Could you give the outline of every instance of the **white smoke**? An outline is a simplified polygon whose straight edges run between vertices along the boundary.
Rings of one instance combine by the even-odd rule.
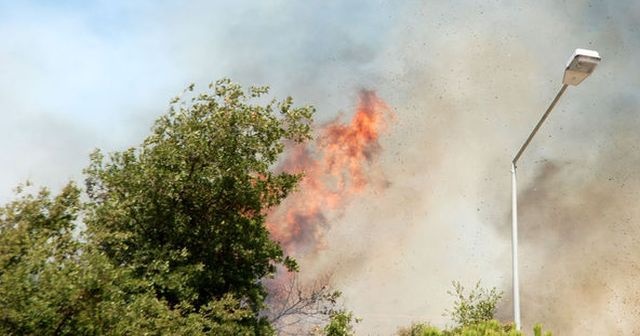
[[[569,89],[520,162],[522,306],[525,327],[540,321],[560,335],[629,334],[639,329],[638,310],[638,215],[635,204],[640,186],[638,167],[638,90],[640,79],[634,72],[638,61],[640,6],[632,1],[540,1],[528,3],[455,1],[451,2],[376,2],[368,1],[301,3],[285,0],[258,2],[152,2],[132,4],[125,2],[71,3],[58,7],[41,3],[0,4],[0,99],[3,103],[1,197],[8,198],[12,186],[29,177],[39,184],[59,185],[69,178],[78,178],[91,148],[117,149],[140,142],[155,118],[165,111],[169,99],[192,81],[201,85],[226,75],[245,84],[270,84],[276,96],[292,95],[298,103],[317,105],[321,121],[352,110],[360,88],[374,89],[394,110],[398,118],[381,143],[383,151],[377,165],[391,185],[383,192],[372,192],[353,202],[332,225],[328,248],[312,263],[301,262],[306,274],[333,273],[336,286],[344,291],[347,306],[364,319],[357,329],[364,334],[385,335],[412,321],[427,320],[443,326],[448,320],[440,314],[451,305],[446,293],[453,279],[469,286],[481,279],[486,286],[497,286],[508,294],[499,315],[510,319],[509,165],[511,158],[559,88],[565,60],[577,46],[599,50],[604,59],[594,75],[578,87]]]

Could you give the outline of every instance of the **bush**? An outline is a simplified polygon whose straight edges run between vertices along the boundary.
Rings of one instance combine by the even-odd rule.
[[[448,312],[454,322],[458,327],[475,325],[483,322],[492,320],[494,316],[497,303],[502,298],[502,292],[498,292],[495,287],[489,290],[485,288],[480,287],[480,282],[476,283],[475,287],[467,295],[463,286],[459,282],[453,281],[454,292],[448,291],[449,294],[455,297],[453,310]]]
[[[398,330],[397,335],[400,336],[441,336],[444,334],[439,329],[428,324],[424,323],[413,323],[410,327],[406,328],[402,328]]]
[[[359,320],[353,316],[353,313],[345,310],[341,310],[333,313],[331,315],[329,323],[325,326],[324,331],[324,335],[329,336],[354,336],[355,334],[353,330],[353,323],[357,323]]]
[[[494,319],[496,305],[503,295],[495,287],[489,290],[481,287],[479,281],[471,291],[467,294],[463,286],[458,282],[453,282],[454,290],[447,293],[455,297],[454,306],[452,310],[446,312],[456,325],[451,329],[441,330],[425,323],[415,323],[409,327],[399,329],[396,334],[398,336],[524,336],[522,332],[515,330],[513,324],[509,323],[502,323]],[[542,327],[539,325],[535,325],[534,330],[534,336],[542,336]],[[546,332],[543,336],[551,336],[551,332]]]

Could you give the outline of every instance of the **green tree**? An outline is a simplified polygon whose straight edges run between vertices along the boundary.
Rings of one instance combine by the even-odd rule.
[[[52,199],[48,190],[42,190],[36,195],[23,193],[19,187],[19,198],[0,209],[0,330],[13,334],[31,334],[45,326],[52,332],[64,326],[75,305],[76,299],[82,295],[83,288],[78,288],[78,283],[63,281],[78,271],[78,247],[72,236],[74,225],[80,206],[78,188],[68,184],[61,194]]]
[[[170,307],[166,301],[158,299],[149,281],[133,277],[130,268],[114,266],[107,257],[77,233],[77,220],[81,213],[80,190],[70,183],[57,195],[52,197],[49,191],[44,189],[35,194],[20,191],[17,199],[0,208],[0,335],[187,335],[253,335],[255,330],[241,323],[252,317],[252,312],[242,308],[239,302],[229,295],[212,302],[197,313],[188,306]]]
[[[311,107],[294,108],[291,99],[264,101],[267,87],[253,88],[245,91],[227,79],[210,85],[211,92],[195,95],[192,86],[184,93],[189,97],[173,100],[169,113],[156,121],[152,133],[141,146],[112,154],[105,158],[98,150],[91,155],[91,164],[86,170],[86,198],[74,184],[69,184],[55,197],[46,188],[34,194],[20,188],[16,199],[0,208],[0,335],[262,335],[274,333],[268,322],[258,314],[263,305],[265,293],[261,280],[271,275],[279,264],[296,271],[297,266],[269,236],[264,224],[266,210],[279,203],[295,186],[301,175],[272,171],[287,142],[301,142],[310,138]]]
[[[291,97],[279,102],[272,100],[262,104],[269,88],[254,87],[245,92],[240,86],[225,79],[210,85],[210,92],[195,95],[191,85],[183,97],[174,100],[168,113],[156,121],[151,134],[140,147],[113,153],[106,158],[99,150],[92,154],[90,166],[85,170],[87,191],[90,201],[85,219],[90,237],[116,266],[130,268],[135,277],[148,280],[159,298],[168,302],[170,307],[187,306],[198,312],[215,300],[230,294],[252,310],[254,316],[246,321],[262,329],[268,323],[257,314],[263,306],[265,291],[259,279],[272,275],[277,264],[284,264],[290,271],[297,268],[295,262],[284,255],[278,243],[271,240],[264,221],[266,211],[280,202],[295,186],[301,176],[285,172],[274,172],[272,168],[278,162],[287,142],[301,142],[310,138],[310,123],[314,111],[312,107],[293,107]]]

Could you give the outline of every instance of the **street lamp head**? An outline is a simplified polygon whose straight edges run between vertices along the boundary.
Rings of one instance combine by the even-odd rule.
[[[587,77],[591,74],[600,61],[601,59],[598,52],[596,51],[584,49],[576,49],[568,62],[564,73],[563,82],[566,85],[571,85],[575,86],[579,84]]]

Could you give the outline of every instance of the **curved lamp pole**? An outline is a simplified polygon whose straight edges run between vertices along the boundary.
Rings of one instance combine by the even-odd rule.
[[[518,275],[518,228],[517,205],[517,187],[516,172],[517,162],[556,104],[569,85],[575,86],[579,84],[587,77],[591,74],[601,59],[597,51],[582,49],[576,49],[566,65],[563,80],[563,85],[552,102],[516,154],[511,163],[512,187],[512,264],[513,298],[514,320],[517,331],[521,329],[520,309],[519,284]]]

